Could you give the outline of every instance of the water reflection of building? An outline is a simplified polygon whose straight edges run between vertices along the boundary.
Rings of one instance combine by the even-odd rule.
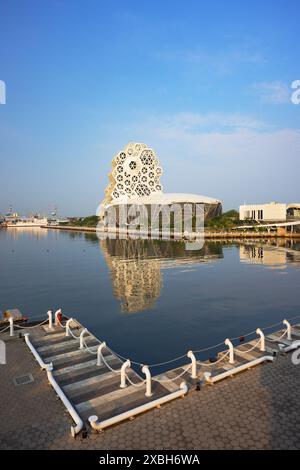
[[[20,227],[16,228],[11,228],[8,230],[5,229],[7,234],[13,239],[16,240],[20,238],[20,237],[24,237],[24,234],[32,238],[41,239],[46,237],[48,233],[47,229],[42,228],[38,227]]]
[[[186,250],[184,242],[180,242],[156,240],[150,240],[108,239],[100,240],[100,245],[111,274],[115,297],[121,300],[121,307],[123,312],[131,313],[149,309],[154,306],[161,293],[162,287],[162,276],[161,269],[167,267],[171,267],[182,265],[196,264],[202,262],[208,262],[222,257],[222,248],[220,244],[205,244],[201,250],[197,251],[192,251]]]
[[[246,244],[240,245],[240,260],[243,262],[266,265],[267,266],[286,266],[289,262],[300,266],[300,253],[298,244],[290,246],[290,243],[285,243],[285,241],[281,241],[275,244]]]

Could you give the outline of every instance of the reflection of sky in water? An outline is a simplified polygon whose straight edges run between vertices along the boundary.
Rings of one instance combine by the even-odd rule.
[[[293,317],[299,313],[299,293],[300,241],[285,240],[230,242],[209,242],[199,251],[186,251],[183,244],[172,242],[152,241],[98,240],[95,234],[36,229],[0,230],[0,310],[17,307],[27,315],[45,314],[48,309],[62,307],[67,314],[78,318],[101,339],[105,339],[112,348],[129,357],[145,363],[159,362],[184,353],[190,349],[198,349],[220,342],[228,336],[237,336],[283,319]]]

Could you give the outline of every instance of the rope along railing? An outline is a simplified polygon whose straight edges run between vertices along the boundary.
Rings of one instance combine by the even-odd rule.
[[[206,367],[210,367],[214,366],[219,363],[223,361],[223,360],[229,356],[230,351],[227,351],[227,352],[220,356],[219,359],[209,363],[198,361],[197,360],[197,364]]]
[[[164,383],[173,382],[177,380],[177,379],[181,377],[185,374],[188,373],[192,366],[191,363],[188,367],[184,368],[183,367],[183,371],[179,373],[179,374],[174,377],[166,379],[162,379],[157,377],[154,377],[153,380],[158,382],[160,383]]]
[[[277,342],[281,340],[287,333],[287,330],[285,330],[280,337],[275,337],[277,338],[272,339],[268,337],[267,336],[267,340],[271,342]]]
[[[80,343],[79,348],[85,350],[91,354],[97,356],[96,366],[105,365],[110,371],[116,374],[120,374],[121,380],[120,388],[127,387],[126,381],[134,387],[140,387],[146,385],[146,396],[152,396],[151,385],[151,381],[162,382],[173,382],[191,371],[192,378],[197,379],[197,367],[212,367],[229,358],[229,364],[234,364],[234,352],[236,348],[232,343],[237,340],[244,341],[245,338],[255,334],[261,336],[249,349],[238,349],[239,354],[247,354],[260,346],[260,351],[265,351],[265,340],[273,342],[279,342],[285,335],[290,340],[293,327],[290,322],[300,318],[300,314],[288,320],[284,320],[285,329],[279,337],[273,338],[265,337],[264,331],[269,330],[277,326],[282,325],[281,321],[247,333],[242,336],[226,339],[225,344],[228,348],[227,352],[218,355],[218,359],[205,362],[196,359],[195,355],[221,347],[224,343],[224,341],[211,346],[196,350],[192,350],[187,353],[166,361],[151,364],[147,366],[140,362],[134,361],[130,361],[119,353],[107,347],[105,342],[102,342],[93,336],[98,346],[95,351],[96,346],[88,347],[84,334],[90,334],[85,327],[78,336],[72,331],[71,325],[77,321],[64,315],[67,320],[65,325],[62,324],[62,313],[61,308],[54,313],[55,325],[66,330],[66,336],[71,336]],[[150,369],[163,366],[177,362],[185,358],[189,358],[191,362],[187,367],[183,367],[181,371],[174,377],[165,379],[151,376]],[[12,317],[8,319],[9,325],[1,330],[0,333],[4,332],[10,329],[10,336],[14,336],[14,327],[21,329],[36,328],[47,323],[49,324],[49,329],[53,329],[53,318],[52,311],[47,311],[48,319],[36,325],[26,326],[15,324]],[[140,382],[138,384],[130,378],[126,370],[132,364],[141,367],[146,379],[139,378]],[[120,369],[114,369],[108,362],[107,357],[102,353],[105,348],[113,355],[124,361]],[[82,325],[78,324],[77,328]]]
[[[110,371],[115,373],[118,374],[121,372],[121,368],[119,369],[115,369],[110,366],[106,360],[102,352],[103,351],[100,351],[101,359],[106,366]]]
[[[125,371],[125,376],[127,380],[131,385],[135,387],[139,387],[143,386],[146,382],[146,379],[144,379],[144,380],[140,378],[141,382],[139,383],[134,383],[130,378],[126,372]]]
[[[96,351],[91,349],[91,348],[87,346],[85,339],[83,337],[83,344],[85,348],[89,353],[93,355],[97,355],[97,349]]]
[[[7,331],[10,327],[10,325],[8,325],[8,326],[0,330],[0,333]]]
[[[260,345],[258,344],[261,344],[262,339],[260,338],[253,346],[246,350],[242,349],[244,350],[239,349],[239,353],[244,354],[250,353],[252,351]]]
[[[245,338],[250,336],[254,334],[258,334],[258,330],[262,331],[270,329],[283,324],[282,322],[278,322],[273,324],[265,326],[264,327],[247,333],[237,337],[229,338],[230,341],[241,340],[241,338]],[[149,368],[153,368],[162,366],[167,365],[180,360],[186,357],[186,354],[184,354],[163,362],[150,364],[148,366]],[[195,354],[197,354],[215,349],[225,344],[223,341],[215,345],[192,351]],[[248,351],[240,350],[238,351],[243,353],[250,352],[255,349],[258,345],[262,343],[262,338],[260,338],[255,345]],[[119,353],[113,350],[110,351],[114,354],[123,360],[128,359]],[[144,364],[136,361],[131,361],[131,363],[140,366]],[[300,315],[298,315],[289,320],[290,321],[300,318]],[[206,366],[210,366],[210,364],[202,363]],[[282,337],[287,333],[285,331]],[[196,362],[200,364],[199,360]],[[277,341],[277,339],[273,341]]]
[[[16,324],[14,324],[14,327],[21,329],[30,329],[38,327],[43,325],[47,323],[48,323],[48,319],[47,319],[42,322],[38,324],[30,326],[24,326]]]

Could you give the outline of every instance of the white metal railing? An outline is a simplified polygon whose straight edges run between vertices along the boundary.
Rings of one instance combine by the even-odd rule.
[[[27,345],[38,362],[41,368],[47,370],[52,370],[53,368],[53,363],[45,363],[37,351],[32,344],[29,338],[30,334],[29,333],[25,333],[24,335],[25,341]]]
[[[47,370],[47,376],[50,384],[51,384],[58,396],[61,400],[65,406],[67,410],[76,424],[76,426],[71,426],[71,433],[72,437],[75,437],[82,429],[84,424],[82,420],[75,409],[58,384],[54,378],[52,372],[52,370],[48,369]]]
[[[154,408],[160,406],[165,403],[169,402],[177,398],[184,396],[187,392],[188,388],[185,382],[182,382],[178,390],[155,400],[153,400],[142,405],[108,419],[103,421],[99,421],[98,416],[90,416],[89,421],[92,428],[97,431],[100,431],[108,427],[123,421],[144,412]]]
[[[229,362],[230,364],[234,364],[234,348],[232,343],[228,337],[225,341],[225,345],[227,345],[229,349]]]
[[[225,343],[219,343],[216,345],[196,351],[189,350],[186,354],[162,363],[146,365],[132,361],[109,349],[112,354],[123,360],[122,366],[118,369],[112,368],[108,362],[107,356],[104,356],[104,349],[108,349],[106,343],[98,340],[99,344],[96,350],[88,347],[85,340],[85,336],[89,333],[85,327],[78,336],[73,333],[71,327],[72,323],[76,321],[72,318],[68,318],[65,325],[61,324],[62,313],[61,308],[54,313],[54,322],[56,326],[60,325],[65,331],[66,338],[70,336],[79,341],[79,349],[88,351],[97,357],[95,364],[97,366],[105,366],[113,372],[120,375],[120,388],[125,388],[130,384],[137,387],[145,386],[145,396],[150,398],[153,394],[152,389],[152,383],[154,379],[156,382],[174,381],[184,375],[189,373],[192,379],[198,379],[197,366],[209,367],[226,360],[233,366],[235,363],[235,347],[233,343],[237,338],[226,338],[225,344],[228,348],[228,350],[220,354],[218,359],[210,363],[197,361],[196,357],[196,353],[210,350],[220,346]],[[165,380],[152,376],[150,369],[184,359],[182,358],[187,357],[190,361],[189,366],[185,368],[175,377]],[[209,384],[265,361],[272,361],[274,357],[266,355],[247,362],[248,363],[230,369],[213,377],[208,371],[204,375],[205,379]],[[292,341],[292,324],[286,318],[283,321],[285,328],[281,336],[277,338],[268,338],[268,341],[280,341],[284,336],[292,343],[285,346],[281,345],[281,349],[285,352],[295,349],[300,346],[300,340]],[[268,326],[262,329],[258,328],[253,332],[249,333],[244,336],[249,336],[255,333],[259,336],[258,340],[247,350],[243,349],[238,350],[239,354],[246,354],[257,348],[262,352],[266,351],[266,340],[264,331],[281,323]],[[52,376],[51,371],[54,365],[45,363],[33,346],[29,339],[29,332],[24,335],[26,343],[42,368],[46,370],[54,388],[59,387]],[[30,327],[25,327],[15,324],[12,316],[8,319],[9,325],[0,332],[9,329],[10,336],[14,336],[15,331],[15,327],[22,328],[34,328],[48,321],[49,330],[53,330],[53,313],[50,309],[47,313],[48,319],[38,325],[34,325]],[[139,365],[145,377],[139,384],[132,381],[128,374],[128,370],[132,364]],[[76,427],[72,429],[72,435],[76,435],[81,425],[80,419],[73,408],[73,411],[69,411],[76,423]],[[58,394],[67,407],[72,406],[61,390]],[[101,427],[106,427],[107,424],[100,423]],[[90,422],[97,426],[96,421]],[[134,411],[135,414],[142,411]]]

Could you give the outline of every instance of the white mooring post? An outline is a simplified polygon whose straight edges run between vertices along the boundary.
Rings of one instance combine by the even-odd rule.
[[[66,325],[66,335],[65,335],[66,337],[70,336],[70,330],[69,332],[70,328],[70,324],[73,320],[73,318],[71,318],[67,320]]]
[[[150,397],[152,396],[151,381],[151,374],[148,366],[146,365],[145,364],[142,368],[142,372],[145,374],[146,378],[146,391],[145,395],[146,397]]]
[[[121,379],[120,388],[125,388],[127,387],[126,380],[126,369],[129,367],[131,367],[131,363],[130,360],[126,360],[123,364],[121,368]]]
[[[84,345],[83,338],[85,334],[86,334],[88,330],[85,327],[80,334],[80,344],[79,349],[84,349]]]
[[[47,313],[48,317],[49,323],[48,322],[49,329],[53,329],[53,321],[52,314],[52,310],[49,310]]]
[[[99,345],[97,352],[97,366],[101,366],[102,364],[102,349],[106,348],[106,344],[107,343],[103,342]]]
[[[260,347],[260,351],[264,352],[266,350],[265,347],[265,336],[263,332],[260,328],[257,328],[256,333],[257,334],[260,336],[260,340],[261,342]]]
[[[61,314],[62,314],[62,310],[60,309],[58,309],[55,313],[54,318],[55,316],[55,325],[58,326],[59,324],[58,315]]]
[[[225,341],[225,345],[229,347],[230,354],[229,355],[229,362],[230,364],[234,364],[234,348],[232,343],[228,337]]]
[[[192,368],[191,376],[193,379],[197,379],[197,363],[196,358],[192,351],[188,351],[187,356],[190,360],[191,358]]]
[[[291,324],[287,321],[289,320],[284,319],[283,322],[283,323],[287,328],[287,339],[290,340],[292,339],[291,334]]]
[[[13,317],[9,317],[10,331],[10,336],[14,336],[14,322]]]

